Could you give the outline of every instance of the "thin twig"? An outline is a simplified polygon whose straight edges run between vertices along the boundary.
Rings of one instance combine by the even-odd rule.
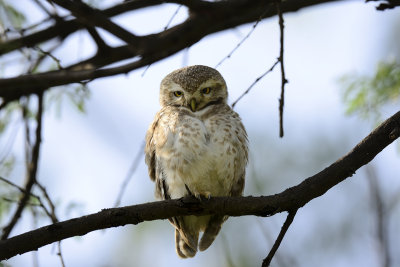
[[[169,27],[175,17],[178,13],[180,9],[182,6],[183,5],[179,5],[169,20],[164,28],[164,31],[166,31]],[[141,77],[144,77],[146,73],[151,66],[153,64],[148,64],[144,70],[141,75]]]
[[[39,196],[31,192],[30,191],[29,195],[37,200],[39,204],[32,203],[28,203],[27,201],[27,205],[32,206],[40,206],[44,211],[49,218],[51,218],[51,214],[44,204]],[[17,189],[22,193],[26,194],[26,190],[23,188],[6,179],[2,177],[0,177],[0,181],[4,182]],[[10,200],[12,199],[2,198],[5,200],[11,202],[16,202],[18,201]],[[53,222],[54,224],[54,221]]]
[[[284,136],[283,121],[284,96],[285,88],[285,84],[288,83],[288,82],[285,76],[284,59],[284,22],[281,7],[281,2],[280,0],[276,2],[277,11],[279,19],[280,33],[280,55],[279,59],[281,68],[281,95],[279,101],[279,113],[280,119],[279,136],[282,137]]]
[[[63,267],[65,267],[65,262],[63,257],[61,245],[61,241],[58,241],[57,244],[58,248],[58,252],[57,255],[59,256],[61,265]]]
[[[115,202],[114,207],[118,207],[119,206],[124,193],[127,186],[137,168],[144,154],[143,152],[144,150],[145,142],[142,142],[142,143],[130,167],[122,184],[121,184],[119,193]]]
[[[17,208],[9,223],[3,228],[3,232],[1,237],[1,241],[7,239],[12,230],[18,221],[29,199],[32,188],[35,183],[36,179],[37,171],[38,167],[40,150],[41,140],[42,123],[43,107],[43,92],[38,95],[38,106],[37,119],[36,138],[34,146],[33,145],[31,160],[29,164],[27,180],[26,184],[24,188],[25,192],[22,196],[19,204]]]
[[[386,267],[391,266],[390,253],[390,248],[388,236],[388,217],[391,213],[387,213],[387,211],[385,203],[383,199],[381,190],[375,170],[371,164],[366,166],[366,173],[372,200],[373,211],[375,219],[376,225],[376,236],[377,240],[379,257],[381,258],[381,266]]]
[[[22,193],[26,192],[25,191],[23,188],[4,178],[0,176],[0,181],[1,181],[8,184],[9,185],[16,188],[17,189]]]
[[[51,212],[51,214],[49,216],[53,223],[55,223],[59,221],[57,218],[55,211],[55,206],[53,202],[49,196],[44,186],[43,186],[38,182],[36,180],[36,184],[38,187],[42,192],[50,208]]]
[[[183,5],[179,5],[174,13],[167,23],[168,24],[164,27],[164,31],[168,29],[174,18],[175,18],[179,11],[182,6]]]
[[[262,267],[266,267],[270,265],[271,261],[280,245],[288,229],[293,221],[294,218],[297,212],[297,209],[288,212],[288,215],[285,221],[277,238],[274,244],[266,258],[264,259],[262,263]]]
[[[245,95],[249,93],[249,92],[255,84],[259,82],[262,78],[272,71],[279,62],[279,58],[267,71],[260,76],[249,86],[247,90],[240,95],[232,104],[232,109],[236,105],[238,101],[242,99]]]
[[[36,184],[42,192],[46,200],[50,207],[51,213],[52,214],[48,214],[53,223],[57,223],[59,221],[56,215],[55,208],[55,206],[53,202],[49,196],[45,187],[36,181]],[[61,245],[61,241],[58,241],[57,244],[57,250],[58,248],[57,256],[59,257],[60,261],[62,267],[65,267],[65,262],[63,257]]]
[[[259,23],[270,8],[269,8],[263,12],[263,13],[253,25],[251,29],[247,34],[232,50],[222,59],[216,64],[215,68],[217,68],[226,60],[231,57],[236,50],[249,38]]]
[[[61,64],[61,60],[56,57],[49,52],[45,51],[38,46],[36,46],[32,48],[34,48],[34,49],[39,51],[41,53],[49,57],[54,60],[57,65],[58,68],[60,69],[64,69]],[[56,45],[55,49],[57,47]]]
[[[144,77],[147,71],[150,67],[152,64],[148,64],[145,68],[141,75],[141,77]]]
[[[275,255],[275,260],[277,264],[277,266],[283,267],[288,266],[294,267],[297,266],[292,257],[286,253],[285,254],[284,256],[283,256],[278,253],[278,254]],[[271,234],[261,222],[262,219],[261,218],[257,218],[256,220],[257,224],[259,227],[265,240],[269,243],[272,244],[274,240]]]

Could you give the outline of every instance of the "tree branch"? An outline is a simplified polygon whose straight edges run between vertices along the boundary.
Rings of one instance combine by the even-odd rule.
[[[160,33],[139,37],[140,41],[135,46],[135,52],[131,50],[129,45],[117,47],[107,50],[107,54],[99,53],[90,58],[74,64],[65,70],[53,71],[35,74],[24,75],[0,80],[0,96],[8,102],[17,99],[22,96],[46,90],[51,87],[125,73],[150,64],[172,55],[194,44],[207,35],[224,30],[246,23],[257,21],[260,17],[265,18],[276,16],[275,4],[275,0],[242,0],[215,2],[197,1],[160,1],[147,1],[135,1],[124,3],[127,10],[133,10],[140,7],[154,5],[168,2],[182,4],[188,7],[191,12],[189,18],[182,23]],[[84,27],[76,20],[69,21],[60,22],[46,30],[15,40],[0,44],[0,54],[25,46],[30,47],[47,40],[57,37],[64,38],[68,35]],[[322,3],[336,1],[334,0],[314,0],[306,1],[288,0],[281,3],[281,13],[296,11],[302,8]],[[99,70],[99,68],[133,57],[135,61],[122,67],[103,69]],[[121,6],[101,11],[107,17],[123,13]]]
[[[296,210],[289,211],[287,217],[275,242],[269,253],[262,263],[262,267],[267,267],[269,266],[271,262],[285,235],[288,229],[292,223],[297,212],[297,208]]]
[[[154,202],[118,208],[105,209],[97,213],[53,224],[4,240],[0,241],[0,260],[4,260],[17,255],[40,248],[45,245],[71,237],[84,235],[92,231],[129,224],[136,224],[146,221],[165,219],[176,216],[192,215],[223,214],[234,216],[252,215],[261,216],[270,216],[276,213],[286,211],[292,211],[302,207],[313,199],[322,195],[331,188],[354,174],[356,170],[369,162],[380,152],[400,136],[400,111],[384,122],[352,149],[349,153],[318,173],[306,179],[301,183],[276,195],[255,197],[251,196],[245,197],[217,197],[207,201],[200,201],[192,197]]]
[[[90,7],[84,3],[79,1],[59,0],[51,0],[51,1],[64,8],[68,10],[80,21],[87,25],[92,27],[97,26],[102,28],[129,44],[133,46],[136,46],[138,42],[138,37],[121,27],[114,23],[110,20],[102,12]]]
[[[281,8],[281,0],[278,0],[276,3],[277,11],[279,20],[280,34],[280,53],[279,60],[281,68],[281,93],[279,101],[279,135],[282,139],[283,135],[284,137],[283,119],[284,99],[285,85],[288,82],[285,75],[284,60],[284,21]]]

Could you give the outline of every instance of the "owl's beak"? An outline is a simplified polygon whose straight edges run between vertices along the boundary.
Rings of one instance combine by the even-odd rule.
[[[190,107],[193,113],[194,112],[195,112],[197,107],[197,103],[195,99],[193,97],[190,102]]]

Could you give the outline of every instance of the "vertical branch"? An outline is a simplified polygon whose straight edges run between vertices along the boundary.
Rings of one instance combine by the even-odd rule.
[[[132,177],[136,170],[144,154],[143,152],[145,147],[145,142],[142,142],[142,143],[138,151],[136,156],[133,161],[130,167],[122,184],[121,184],[119,193],[115,202],[114,207],[118,207],[119,206],[124,193],[127,186]]]
[[[281,1],[277,1],[276,3],[277,11],[279,19],[280,33],[280,54],[279,58],[281,69],[281,93],[279,101],[279,107],[280,125],[279,136],[282,137],[284,136],[283,123],[283,118],[284,100],[285,84],[288,83],[288,82],[285,76],[284,59],[284,22],[282,13],[281,8]]]
[[[271,261],[280,245],[288,229],[293,221],[294,218],[297,212],[297,209],[288,212],[288,215],[285,221],[277,238],[274,244],[266,258],[264,259],[262,263],[262,267],[265,267],[270,266]]]
[[[33,186],[36,182],[36,178],[38,166],[39,157],[41,140],[42,120],[43,110],[43,93],[38,93],[38,109],[36,121],[37,121],[36,136],[35,143],[32,150],[32,154],[30,158],[29,164],[27,167],[28,170],[27,175],[27,180],[26,184],[24,188],[24,192],[20,200],[18,207],[9,223],[4,228],[2,233],[1,240],[7,239],[10,233],[18,221],[30,197],[30,194]]]
[[[379,257],[381,258],[382,266],[387,267],[391,266],[390,256],[390,252],[388,234],[388,215],[384,201],[382,195],[381,189],[379,185],[375,170],[371,165],[367,165],[366,172],[369,184],[370,191],[371,193],[373,210],[376,223],[376,234],[377,242],[379,247],[378,252],[380,253]]]
[[[45,187],[41,185],[37,180],[36,183],[36,184],[38,187],[42,192],[50,208],[50,212],[47,212],[47,215],[51,220],[53,224],[59,222],[59,221],[56,215],[55,209],[55,205],[51,199]],[[64,267],[65,267],[65,262],[63,257],[61,245],[61,241],[58,241],[57,244],[57,250],[58,248],[57,256],[59,257],[61,266]]]

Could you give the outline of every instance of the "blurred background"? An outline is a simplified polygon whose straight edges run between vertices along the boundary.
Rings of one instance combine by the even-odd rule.
[[[245,195],[268,195],[278,193],[320,171],[347,153],[379,123],[399,110],[398,98],[393,97],[374,108],[375,97],[359,99],[368,82],[384,67],[398,68],[400,53],[400,9],[377,11],[374,4],[361,1],[341,1],[336,3],[320,5],[285,14],[285,64],[287,80],[284,115],[285,136],[279,139],[279,120],[280,72],[278,68],[258,82],[235,107],[248,131],[250,146],[250,159],[247,171]],[[56,204],[57,217],[62,220],[97,212],[104,208],[114,207],[126,177],[130,177],[118,206],[130,205],[154,201],[154,184],[149,180],[142,151],[145,133],[159,107],[158,98],[160,80],[170,72],[185,65],[201,64],[215,67],[254,28],[252,23],[206,37],[188,49],[150,66],[122,75],[99,79],[89,83],[84,90],[77,85],[54,89],[47,95],[42,147],[38,178]],[[272,266],[400,266],[400,157],[399,143],[395,142],[378,155],[369,165],[358,170],[356,174],[300,209],[272,262]],[[207,251],[198,253],[194,259],[180,260],[175,252],[173,227],[165,220],[109,229],[62,241],[61,246],[66,266],[211,266],[260,266],[278,234],[286,213],[267,218],[248,216],[228,219],[214,243]],[[218,67],[227,82],[231,104],[263,73],[269,69],[279,55],[279,31],[278,18],[274,17],[260,22],[251,34],[235,52]],[[23,184],[25,171],[23,123],[19,114],[14,114],[0,137],[0,153],[4,159],[0,175],[19,185]],[[113,20],[136,34],[147,34],[163,30],[177,9],[177,5],[165,4],[117,17]],[[63,47],[52,54],[65,66],[91,55],[96,49],[87,33],[79,32],[66,39]],[[53,244],[3,262],[3,266],[60,266],[57,245]],[[15,235],[52,222],[33,208],[24,212],[22,219],[11,234]],[[25,16],[25,26],[42,20],[45,15],[32,0],[6,1]],[[7,77],[18,75],[26,68],[17,52],[0,57],[0,76]],[[2,226],[6,224],[16,204],[3,202],[0,217]],[[187,17],[187,10],[180,7],[170,26],[180,23]],[[15,189],[0,182],[0,195],[10,197]],[[102,9],[116,2],[103,0],[93,3]],[[101,30],[108,43],[115,45],[120,42]],[[3,16],[3,29],[8,27]],[[49,65],[56,64],[49,58]]]

